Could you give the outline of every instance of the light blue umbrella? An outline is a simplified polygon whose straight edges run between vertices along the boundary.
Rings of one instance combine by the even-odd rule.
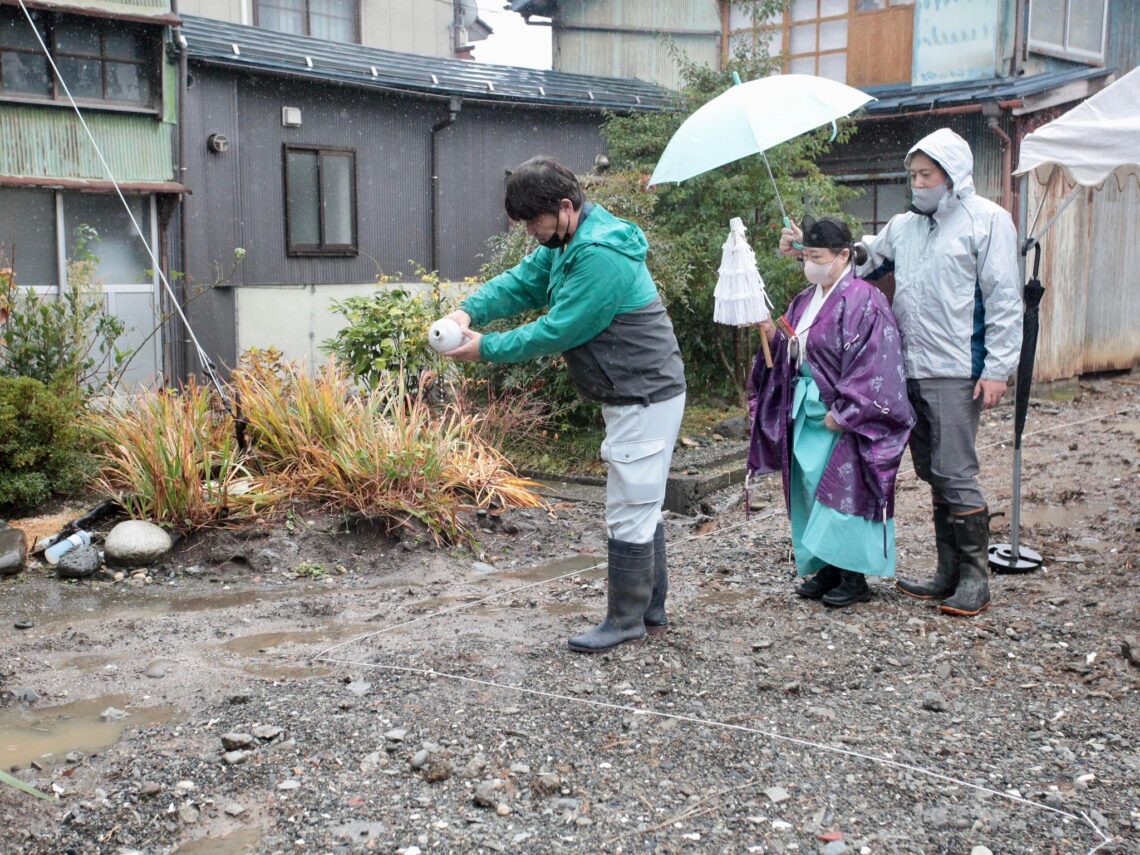
[[[765,154],[766,150],[799,135],[833,122],[875,99],[861,91],[830,79],[809,75],[790,74],[770,76],[741,84],[734,72],[735,85],[694,112],[673,135],[654,170],[648,184],[679,182],[749,155],[759,154],[763,157],[774,186],[775,182]],[[785,222],[789,222],[777,189],[776,194]]]

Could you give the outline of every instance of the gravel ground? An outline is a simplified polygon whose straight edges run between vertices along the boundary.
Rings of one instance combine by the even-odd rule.
[[[564,641],[603,612],[601,507],[585,501],[482,520],[480,555],[391,540],[374,531],[343,532],[342,521],[303,512],[278,529],[213,535],[180,543],[166,565],[118,582],[62,583],[41,567],[0,585],[6,619],[0,630],[0,763],[56,798],[44,803],[0,785],[0,852],[103,853],[561,852],[1044,853],[1140,852],[1140,579],[1137,575],[1140,461],[1140,383],[1135,374],[1082,382],[1074,395],[1035,402],[1024,442],[1022,538],[1047,559],[1036,574],[992,577],[993,607],[977,619],[950,619],[878,582],[871,602],[837,612],[793,597],[787,529],[775,481],[763,481],[755,492],[769,506],[745,519],[737,488],[710,497],[705,517],[669,519],[672,625],[667,634],[593,658],[567,653]],[[934,563],[926,490],[908,471],[899,479],[899,574],[924,577]],[[984,485],[994,510],[1009,509],[1011,408],[1005,405],[982,419]],[[1007,517],[994,520],[995,542],[1009,539]]]

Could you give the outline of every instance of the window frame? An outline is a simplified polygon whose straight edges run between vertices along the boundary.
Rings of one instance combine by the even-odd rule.
[[[362,44],[362,0],[351,0],[354,6],[352,19],[353,25],[353,35],[351,44]],[[312,37],[312,7],[314,0],[304,0],[304,32],[300,34],[306,37]],[[252,0],[253,24],[258,27],[263,27],[261,20],[261,7],[263,0]],[[283,31],[273,30],[278,33]]]
[[[307,144],[284,143],[282,147],[283,201],[286,255],[290,257],[355,257],[359,255],[357,165],[357,151],[353,148]],[[288,159],[290,152],[312,152],[317,154],[317,204],[319,244],[293,244],[289,200]],[[350,155],[352,161],[350,198],[352,227],[352,244],[325,244],[325,212],[323,182],[323,167],[326,154],[337,156]]]
[[[1037,7],[1030,3],[1027,33],[1027,47],[1030,52],[1083,63],[1094,66],[1104,66],[1108,44],[1108,19],[1111,0],[1103,0],[1103,14],[1100,31],[1101,35],[1099,54],[1068,46],[1071,19],[1074,0],[1060,0],[1064,5],[1063,45],[1035,39],[1033,35],[1033,23]]]
[[[165,69],[162,60],[162,40],[158,28],[126,21],[38,9],[31,9],[55,63],[62,59],[79,59],[99,62],[103,98],[80,97],[72,93],[75,103],[83,107],[152,114],[161,114]],[[140,67],[149,81],[149,97],[144,101],[122,101],[107,99],[107,63],[133,64]],[[101,54],[97,55],[58,50],[55,32],[58,21],[65,18],[78,19],[93,23],[98,34]],[[146,35],[150,45],[144,45],[144,58],[136,60],[110,56],[106,52],[106,40],[112,26],[128,26],[134,32]],[[50,64],[47,68],[51,91],[50,95],[6,91],[3,85],[3,70],[0,64],[0,101],[52,105],[70,105],[67,96]],[[4,52],[43,56],[37,41],[36,48],[4,47]],[[7,9],[20,9],[5,5]]]
[[[789,73],[793,61],[813,58],[813,69],[809,72],[793,72],[797,73],[809,73],[820,76],[821,57],[842,55],[844,59],[844,78],[841,82],[846,82],[846,68],[849,49],[849,37],[850,19],[855,13],[854,0],[848,0],[846,11],[841,14],[825,15],[821,14],[821,0],[814,0],[816,7],[813,17],[793,20],[791,5],[786,8],[782,25],[783,37],[783,66],[785,73]],[[823,26],[843,20],[845,24],[844,47],[820,51],[820,33]],[[814,29],[814,50],[797,53],[791,52],[792,32],[796,27],[811,25]]]

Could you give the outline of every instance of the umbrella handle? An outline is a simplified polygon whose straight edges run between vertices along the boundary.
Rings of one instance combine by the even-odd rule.
[[[761,330],[760,335],[761,343],[766,365],[770,370],[773,366],[773,360],[767,336],[763,330]]]
[[[802,243],[793,241],[791,245],[793,249],[800,250],[804,249]],[[789,217],[785,216],[783,220],[785,227],[791,230],[791,222]]]

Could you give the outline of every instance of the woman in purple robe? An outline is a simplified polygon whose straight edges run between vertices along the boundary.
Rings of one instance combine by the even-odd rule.
[[[748,468],[750,475],[781,472],[798,574],[808,578],[795,589],[797,594],[838,608],[870,599],[866,577],[895,575],[894,496],[896,475],[915,417],[907,396],[899,330],[889,304],[877,288],[853,275],[852,261],[856,251],[849,228],[838,218],[803,219],[804,273],[811,285],[794,298],[781,321],[761,325],[772,347],[773,368],[758,356],[752,374],[754,413]]]

